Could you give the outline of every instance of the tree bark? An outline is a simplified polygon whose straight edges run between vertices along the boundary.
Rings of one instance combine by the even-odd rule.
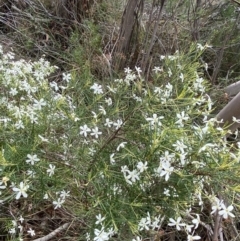
[[[223,126],[227,125],[229,130],[232,132],[234,132],[240,125],[240,123],[237,123],[233,121],[233,117],[237,118],[235,119],[240,119],[240,93],[238,93],[222,110],[218,113],[217,118],[219,121],[223,120],[223,123],[220,125]]]
[[[131,57],[134,53],[133,54],[134,50],[133,44],[136,46],[138,39],[136,35],[135,38],[136,42],[132,43],[134,30],[137,36],[137,32],[139,16],[143,7],[144,0],[129,0],[126,6],[123,14],[122,19],[120,30],[120,31],[114,52],[113,60],[113,64],[115,71],[118,71],[123,69],[128,64],[129,64]]]

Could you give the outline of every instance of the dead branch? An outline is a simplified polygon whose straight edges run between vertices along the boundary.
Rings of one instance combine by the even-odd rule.
[[[55,230],[47,235],[41,238],[39,238],[32,241],[47,241],[54,237],[55,236],[60,232],[66,229],[70,226],[71,223],[69,222],[70,223],[66,223]]]

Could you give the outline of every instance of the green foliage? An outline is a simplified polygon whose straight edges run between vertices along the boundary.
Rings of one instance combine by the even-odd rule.
[[[150,66],[150,81],[144,79],[144,75],[138,67],[133,70],[126,68],[124,78],[109,81],[102,73],[105,67],[109,77],[109,70],[102,53],[110,53],[116,41],[115,24],[120,21],[120,11],[123,7],[123,1],[104,1],[94,6],[92,18],[83,20],[77,24],[65,19],[61,21],[49,17],[48,13],[33,7],[22,10],[23,15],[19,20],[15,34],[21,45],[20,55],[35,56],[46,54],[46,58],[58,63],[61,70],[53,66],[43,58],[37,61],[13,60],[13,54],[1,52],[0,65],[0,78],[1,86],[0,101],[1,105],[0,132],[0,196],[2,217],[0,221],[0,232],[10,240],[32,239],[31,229],[35,230],[36,238],[49,234],[65,221],[78,224],[70,227],[68,232],[74,229],[73,236],[83,240],[126,240],[157,239],[163,229],[166,235],[175,232],[176,238],[192,240],[191,236],[204,238],[206,231],[204,223],[209,224],[210,231],[214,231],[215,218],[224,219],[232,217],[232,208],[237,217],[239,197],[239,143],[235,146],[225,140],[226,130],[218,127],[218,121],[210,118],[214,109],[212,101],[208,94],[212,90],[203,75],[214,70],[220,49],[224,48],[220,77],[225,75],[228,70],[231,76],[238,76],[238,14],[232,4],[225,4],[216,14],[205,8],[194,10],[193,1],[185,1],[183,5],[177,5],[180,1],[167,1],[166,12],[178,17],[177,22],[164,15],[167,21],[161,21],[158,36],[161,41],[157,41],[154,47],[152,63],[158,66]],[[206,41],[214,47],[191,44],[191,34],[193,23],[195,19],[199,20],[200,43]],[[138,39],[142,43],[145,35],[143,27]],[[71,69],[60,76],[55,76],[56,71]],[[209,63],[209,71],[203,64],[203,60]],[[32,20],[31,14],[37,17],[42,21]],[[44,227],[42,219],[47,219]],[[50,1],[44,1],[48,6]],[[161,48],[157,46],[161,42]],[[21,221],[21,215],[25,220]]]
[[[11,237],[30,237],[35,227],[27,220],[20,222],[19,217],[29,217],[39,211],[38,206],[46,209],[50,207],[56,211],[67,210],[77,224],[84,219],[89,229],[84,232],[96,240],[107,240],[117,234],[118,239],[131,240],[135,234],[143,238],[156,236],[159,229],[165,227],[166,230],[181,230],[181,236],[202,236],[201,232],[188,227],[198,214],[202,221],[209,222],[211,210],[205,208],[211,203],[213,207],[219,200],[229,204],[229,213],[236,200],[234,195],[238,192],[239,150],[233,146],[229,146],[224,138],[226,131],[217,127],[217,120],[207,118],[212,110],[212,101],[206,93],[209,87],[202,77],[202,67],[199,61],[203,50],[208,47],[199,45],[191,45],[188,53],[177,52],[173,55],[161,56],[161,68],[156,66],[153,70],[153,83],[146,82],[141,75],[141,69],[136,67],[135,70],[125,69],[126,75],[123,79],[117,79],[109,83],[97,83],[89,73],[84,76],[73,70],[72,73],[64,73],[60,82],[48,81],[48,77],[57,69],[43,59],[34,62],[18,61],[13,60],[13,54],[1,54],[1,110],[2,115],[0,129],[2,138],[1,143],[1,198],[3,205],[20,205],[20,209],[14,209],[15,224],[6,215],[4,224],[7,228]],[[220,206],[219,210],[225,219],[224,206]],[[31,205],[30,214],[25,203],[26,199]],[[182,219],[180,227],[173,221]],[[17,229],[17,223],[23,227],[22,231]],[[217,198],[220,192],[223,200]],[[77,37],[73,36],[72,41],[76,41]]]

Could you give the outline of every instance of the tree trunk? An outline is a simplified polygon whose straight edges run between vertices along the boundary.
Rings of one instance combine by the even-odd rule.
[[[114,52],[113,60],[113,64],[115,71],[118,71],[123,69],[126,65],[130,64],[132,58],[136,49],[136,48],[138,40],[137,34],[138,36],[138,27],[139,15],[141,15],[143,7],[144,1],[145,0],[129,0],[126,6],[123,14],[122,19],[120,30],[120,31]],[[135,42],[131,41],[135,39]]]
[[[217,118],[219,121],[223,120],[222,126],[227,125],[229,130],[232,132],[234,132],[240,125],[240,123],[237,123],[233,121],[233,117],[237,118],[235,119],[240,119],[240,93],[238,93],[222,110],[218,113]]]

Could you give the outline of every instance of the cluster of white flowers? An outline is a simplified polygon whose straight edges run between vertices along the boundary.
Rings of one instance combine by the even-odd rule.
[[[95,228],[94,231],[94,241],[107,241],[116,233],[113,228],[105,229],[103,221],[104,221],[106,217],[101,217],[103,216],[100,214],[96,215],[96,216],[97,222],[96,220],[95,224],[101,227],[99,228]],[[86,240],[89,241],[91,240],[90,235],[88,232],[86,235]]]
[[[137,163],[137,169],[133,169],[131,172],[126,165],[121,167],[121,172],[122,172],[127,183],[131,185],[137,181],[138,180],[140,180],[140,174],[147,170],[148,166],[147,166],[148,164],[146,160],[144,163],[141,161]]]
[[[23,233],[23,225],[24,219],[21,215],[19,218],[20,219],[12,220],[12,224],[10,229],[9,230],[9,234],[11,234],[11,236],[16,236],[14,235],[19,234],[19,240],[22,241],[23,241],[22,237]],[[31,228],[30,227],[27,231],[27,233],[31,235],[31,236],[35,236],[35,231]]]
[[[158,87],[154,87],[154,92],[159,99],[160,97],[160,99],[163,104],[167,104],[166,103],[171,101],[171,97],[173,93],[173,84],[172,86],[169,82],[165,87],[166,88]]]
[[[165,181],[169,181],[168,180],[171,174],[174,170],[174,168],[175,167],[171,166],[172,161],[173,162],[175,155],[174,153],[170,154],[169,153],[168,151],[165,151],[164,156],[160,157],[159,167],[155,168],[155,175],[159,177],[161,177],[165,176]]]
[[[199,215],[197,214],[195,219],[192,220],[192,223],[195,225],[184,223],[186,222],[182,222],[182,217],[177,217],[176,220],[172,218],[169,219],[170,222],[167,224],[170,226],[174,226],[179,231],[181,230],[186,232],[187,234],[187,240],[189,241],[193,240],[197,240],[201,239],[201,237],[197,235],[194,235],[194,229],[196,229],[201,221]]]
[[[148,213],[147,212],[147,216],[142,218],[141,219],[139,223],[138,224],[138,229],[139,231],[146,230],[146,231],[151,230],[159,230],[163,222],[165,217],[161,217],[160,215],[156,217],[151,218],[150,214]]]
[[[204,79],[199,77],[196,73],[196,79],[194,83],[193,82],[193,87],[196,92],[199,92],[204,93],[206,88],[205,89],[205,85],[202,83],[204,83]]]
[[[146,118],[146,119],[149,123],[150,124],[150,128],[153,129],[157,127],[161,127],[162,125],[161,119],[164,119],[164,116],[158,116],[158,115],[154,113],[152,117]]]
[[[65,203],[67,197],[71,196],[70,195],[70,193],[69,195],[70,191],[66,191],[64,190],[60,192],[55,193],[60,196],[59,197],[57,200],[53,201],[54,209],[61,208],[62,204]]]
[[[189,121],[189,116],[186,114],[185,113],[183,110],[181,113],[177,113],[177,117],[178,119],[175,123],[180,127],[184,127],[184,121],[185,123],[188,119]]]
[[[231,205],[230,204],[227,208],[225,205],[223,201],[223,200],[218,199],[217,197],[213,197],[212,204],[212,210],[211,214],[217,214],[221,215],[224,219],[226,219],[230,217],[234,217],[236,216],[232,213],[230,212],[235,208]]]

